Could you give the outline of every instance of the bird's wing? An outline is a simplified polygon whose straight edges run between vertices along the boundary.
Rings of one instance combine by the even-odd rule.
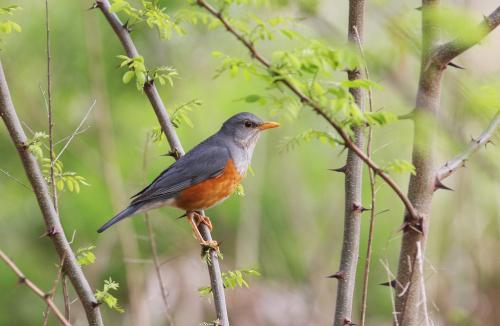
[[[191,186],[211,178],[218,176],[224,169],[230,157],[229,150],[223,145],[204,142],[196,147],[160,174],[150,185],[134,196],[131,204],[137,204],[154,200],[163,200],[175,197],[180,192]]]

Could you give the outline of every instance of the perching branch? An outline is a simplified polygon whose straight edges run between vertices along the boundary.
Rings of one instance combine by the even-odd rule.
[[[60,321],[64,326],[71,326],[70,322],[66,319],[60,311],[55,305],[51,298],[51,294],[43,292],[40,288],[27,278],[11,259],[0,249],[0,259],[4,261],[7,266],[17,275],[19,279],[19,283],[25,285],[29,288],[38,296],[47,303],[47,304]]]
[[[444,165],[440,167],[436,173],[436,180],[441,181],[449,176],[457,170],[465,165],[465,163],[472,154],[478,150],[481,146],[485,145],[489,142],[495,131],[500,123],[500,112],[497,113],[486,129],[485,129],[477,139],[472,139],[468,146],[464,151],[453,158],[447,161]]]
[[[431,60],[436,66],[444,67],[455,58],[478,43],[499,25],[500,25],[500,5],[488,16],[484,18],[483,22],[476,28],[478,34],[476,38],[472,40],[461,37],[449,42],[443,44],[436,47],[433,53]]]
[[[153,81],[147,81],[144,85],[143,89],[149,100],[156,114],[157,118],[170,146],[172,151],[177,159],[185,153],[168,115],[164,104]],[[217,317],[221,325],[225,326],[229,326],[229,322],[224,293],[224,287],[217,254],[215,250],[210,249],[208,253],[210,260],[208,267]],[[121,22],[115,13],[110,12],[110,5],[108,0],[97,0],[95,6],[100,9],[108,22],[119,39],[128,57],[133,58],[140,55],[126,27]],[[198,228],[205,241],[212,241],[211,233],[205,224],[201,223]]]
[[[58,215],[54,207],[48,186],[42,174],[37,161],[33,154],[27,148],[28,140],[22,127],[11,99],[10,93],[1,62],[0,60],[0,114],[5,124],[22,161],[24,168],[35,194],[47,228],[47,234],[52,240],[60,259],[65,256],[64,271],[69,277],[82,304],[90,325],[95,325],[99,326],[103,325],[101,314],[92,290],[78,263],[65,235]]]
[[[351,150],[377,174],[382,178],[397,195],[403,203],[409,215],[415,219],[419,219],[417,212],[408,198],[399,187],[395,181],[364,153],[364,151],[355,144],[346,131],[334,120],[330,117],[326,110],[313,101],[312,99],[304,94],[290,81],[283,76],[276,80],[286,86],[290,91],[296,95],[303,104],[308,106],[316,113],[325,119],[327,123],[333,127],[344,141],[344,145]],[[251,57],[260,62],[265,67],[271,70],[271,64],[257,51],[252,43],[244,38],[241,34],[237,32],[221,14],[204,0],[197,0],[197,4],[204,8],[224,25],[227,31],[233,35],[247,48],[250,53]]]
[[[338,280],[336,302],[334,321],[334,325],[338,326],[342,326],[346,324],[346,320],[352,320],[352,310],[359,253],[360,234],[362,206],[362,182],[363,162],[350,147],[349,147],[345,167],[345,182],[344,186],[345,196],[343,240],[342,245],[339,271],[344,277]],[[349,0],[348,41],[354,46],[362,42],[364,19],[364,0]],[[358,126],[352,128],[353,135],[352,144],[358,148],[363,148],[364,144],[364,136],[362,127]],[[364,99],[365,93],[362,88],[352,88],[349,90],[352,95],[357,106],[364,112]],[[357,80],[362,78],[362,74],[361,70],[355,69],[347,72],[348,80]]]

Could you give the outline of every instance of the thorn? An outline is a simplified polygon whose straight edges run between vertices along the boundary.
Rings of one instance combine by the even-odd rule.
[[[416,220],[412,219],[408,216],[405,216],[405,219],[403,223],[397,231],[398,232],[402,231],[405,233],[411,230],[421,234],[423,236],[424,236],[423,225],[423,217],[420,217]]]
[[[51,298],[51,294],[49,293],[45,293],[43,297],[45,298],[43,299],[47,299],[46,300]]]
[[[346,317],[345,319],[344,317],[343,325],[352,326],[358,325],[354,323],[350,320],[350,319]]]
[[[361,213],[362,213],[366,211],[371,211],[372,209],[373,208],[369,208],[361,207]]]
[[[485,147],[486,148],[488,144],[492,144],[494,147],[495,144],[491,139],[489,140],[487,140],[484,145]]]
[[[184,214],[176,218],[176,219],[180,219],[187,216],[187,213],[184,213]]]
[[[19,284],[24,284],[26,281],[26,277],[24,276],[20,276],[19,279]]]
[[[421,6],[414,8],[414,9],[418,11],[422,11],[422,6]]]
[[[133,32],[132,31],[132,30],[129,25],[129,20],[128,20],[121,26],[129,33]]]
[[[161,155],[162,156],[168,156],[172,157],[176,159],[178,159],[180,156],[178,151],[174,149],[175,150],[170,150],[170,151],[166,153]]]
[[[97,2],[96,2],[92,4],[92,6],[87,9],[89,11],[95,9],[97,9],[99,6]]]
[[[334,168],[328,170],[341,173],[346,173],[347,167],[345,164],[344,166],[343,166],[339,168],[333,169]]]
[[[39,238],[43,238],[43,237],[47,236],[51,237],[56,235],[58,232],[54,226],[53,226],[48,229],[47,230],[46,232],[42,234]]]
[[[91,303],[91,307],[95,309],[96,308],[101,305],[101,302],[97,302],[93,301]]]
[[[327,276],[327,278],[333,278],[344,281],[346,277],[346,273],[343,271],[339,271],[334,274]]]
[[[459,65],[452,62],[449,62],[448,65],[450,66],[458,69],[465,70],[465,68]]]
[[[363,207],[360,205],[356,203],[353,203],[352,206],[353,211],[356,212],[361,212],[363,211]]]
[[[392,280],[389,282],[380,283],[379,285],[384,286],[389,286],[395,289],[396,287],[396,285],[397,283],[395,279],[393,280]]]
[[[436,191],[440,189],[445,190],[453,191],[453,189],[445,185],[437,178],[436,178],[434,186],[434,191]]]
[[[462,162],[462,167],[466,168],[467,166],[466,165],[467,159],[464,159]]]

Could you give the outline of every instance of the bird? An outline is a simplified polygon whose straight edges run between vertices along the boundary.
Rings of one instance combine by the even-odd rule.
[[[219,131],[197,145],[167,168],[147,186],[132,197],[129,205],[98,229],[98,234],[127,217],[165,206],[175,207],[184,210],[197,240],[203,245],[212,245],[204,240],[198,229],[199,224],[204,223],[212,231],[212,224],[209,218],[201,213],[201,212],[222,202],[232,194],[245,176],[250,164],[257,141],[261,132],[268,129],[279,127],[279,123],[273,122],[266,122],[250,112],[241,112],[231,117],[225,121]]]

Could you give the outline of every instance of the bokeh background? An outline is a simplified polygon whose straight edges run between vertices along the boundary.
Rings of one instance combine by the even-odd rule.
[[[293,119],[285,112],[240,100],[250,94],[264,94],[267,86],[259,81],[225,75],[213,78],[220,61],[210,55],[215,50],[246,57],[246,50],[222,30],[207,32],[206,27],[186,27],[188,35],[161,42],[156,33],[142,25],[131,33],[148,65],[172,65],[180,72],[174,86],[159,89],[168,107],[198,98],[204,104],[190,115],[194,128],[183,123],[177,130],[186,150],[218,130],[223,120],[240,111],[251,111],[262,117],[279,121],[283,127],[268,132],[259,141],[252,166],[254,173],[244,181],[245,196],[234,195],[223,204],[206,212],[215,225],[214,237],[223,243],[223,271],[257,267],[263,276],[249,279],[250,288],[227,290],[230,319],[234,325],[329,325],[333,316],[337,280],[325,278],[338,270],[343,224],[343,176],[327,170],[342,166],[346,153],[321,142],[310,142],[286,153],[278,150],[282,140],[311,128],[328,130],[327,126],[306,107]],[[62,157],[66,169],[84,176],[90,185],[77,194],[64,191],[60,196],[61,221],[75,249],[95,244],[96,263],[83,268],[95,289],[102,288],[103,280],[110,277],[121,284],[116,294],[124,310],[123,314],[101,307],[107,325],[165,325],[160,294],[151,256],[144,219],[138,215],[99,235],[94,231],[128,202],[128,198],[174,161],[161,155],[168,151],[167,143],[149,144],[146,137],[158,124],[145,96],[131,84],[123,85],[116,56],[124,52],[99,10],[88,10],[91,1],[50,1],[53,72],[53,91],[56,141],[71,134],[95,100],[95,107],[84,126],[85,131],[76,136]],[[475,154],[464,168],[445,182],[455,191],[435,193],[425,270],[431,317],[436,325],[500,325],[500,201],[499,146],[489,146]],[[365,51],[372,78],[384,87],[373,94],[374,106],[399,114],[409,113],[413,106],[419,72],[418,45],[420,14],[418,1],[371,0],[367,2]],[[479,135],[500,105],[500,30],[496,32],[455,61],[466,70],[448,69],[445,77],[437,145],[438,164],[458,153],[472,136]],[[176,209],[164,208],[150,213],[169,296],[169,303],[177,325],[195,325],[215,319],[210,297],[199,297],[198,288],[209,284],[208,274],[188,224]],[[43,2],[5,1],[24,7],[12,18],[24,29],[3,39],[0,54],[19,116],[32,131],[47,131],[47,117],[41,89],[46,89],[44,11]],[[27,276],[43,288],[50,289],[56,274],[58,259],[49,240],[42,236],[45,227],[32,192],[0,173],[0,247],[14,259]],[[379,210],[390,210],[377,216],[368,301],[368,325],[388,325],[391,320],[391,298],[389,288],[377,285],[389,279],[381,261],[396,272],[401,234],[397,232],[402,220],[402,205],[389,189],[380,182],[377,203]],[[298,1],[280,0],[268,7],[251,9],[264,17],[281,15],[304,18],[296,28],[309,35],[330,43],[333,47],[346,45],[347,1],[304,0]],[[43,302],[19,284],[10,270],[0,265],[0,325],[36,325],[42,321]],[[375,160],[384,163],[397,158],[410,160],[412,137],[412,122],[402,121],[375,130]],[[25,183],[29,183],[3,124],[0,128],[0,168]],[[498,6],[498,1],[443,1],[471,12],[474,22]],[[357,287],[359,292],[366,248],[368,214],[363,216],[361,250]],[[264,53],[291,46],[283,38],[259,45]],[[72,318],[77,326],[87,323],[77,302],[72,305]],[[171,13],[186,5],[183,1],[162,1]],[[408,174],[395,175],[400,186],[407,188]],[[353,318],[358,319],[360,295],[356,296]],[[364,205],[369,206],[369,188],[364,186]],[[244,13],[248,8],[239,6],[231,12],[236,15]],[[61,305],[60,289],[56,302]],[[499,143],[498,132],[493,141]]]

